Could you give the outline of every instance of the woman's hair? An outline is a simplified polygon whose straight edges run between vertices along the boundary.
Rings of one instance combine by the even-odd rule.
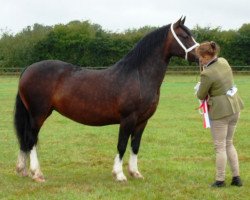
[[[203,56],[208,55],[212,57],[217,56],[219,54],[220,48],[218,44],[217,44],[213,41],[210,42],[204,42],[200,44],[201,45],[196,48],[196,54],[199,56],[205,57]]]

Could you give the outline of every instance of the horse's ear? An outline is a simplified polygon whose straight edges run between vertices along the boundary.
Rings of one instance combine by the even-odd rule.
[[[182,16],[178,21],[174,23],[174,28],[179,27],[182,23]]]
[[[181,20],[181,24],[184,25],[186,18],[186,16]]]

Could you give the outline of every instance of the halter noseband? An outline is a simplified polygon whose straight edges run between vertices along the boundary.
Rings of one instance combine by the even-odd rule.
[[[173,27],[174,23],[172,23],[171,26],[171,30],[172,34],[178,43],[183,49],[185,52],[185,60],[187,60],[188,54],[188,53],[198,46],[199,46],[199,42],[198,44],[193,37],[191,37],[194,43],[195,44],[187,49],[180,40],[174,31]]]

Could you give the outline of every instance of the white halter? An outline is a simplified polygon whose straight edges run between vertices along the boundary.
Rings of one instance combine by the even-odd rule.
[[[188,53],[198,46],[199,46],[199,42],[198,44],[193,37],[191,37],[194,43],[195,44],[187,49],[180,40],[174,31],[173,27],[174,23],[172,23],[171,26],[171,31],[174,37],[179,44],[183,49],[185,52],[185,59],[187,60]]]

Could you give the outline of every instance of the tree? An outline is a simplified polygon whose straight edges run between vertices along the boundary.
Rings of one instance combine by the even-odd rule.
[[[88,21],[77,21],[72,21],[67,24],[58,24],[54,26],[45,26],[40,24],[36,24],[27,27],[15,35],[12,34],[8,31],[2,32],[0,40],[0,67],[24,67],[38,61],[49,59],[57,59],[72,63],[76,65],[96,67],[103,66],[110,66],[119,60],[124,56],[135,46],[138,41],[148,33],[156,29],[158,27],[145,26],[138,29],[129,29],[121,33],[116,33],[108,31],[104,31],[100,25],[92,23]],[[243,24],[239,30],[223,30],[219,27],[214,28],[195,26],[192,31],[196,40],[200,42],[213,40],[219,44],[221,48],[220,56],[226,57],[231,65],[250,65],[250,24]],[[188,66],[191,64],[182,59],[172,57],[170,65]]]
[[[33,27],[29,26],[25,28],[19,33],[14,36],[15,35],[9,34],[3,34],[3,35],[0,41],[0,51],[1,67],[9,68],[10,67],[24,67],[32,63],[33,63],[34,59],[33,60],[32,54],[34,47],[34,46],[37,42],[38,41],[43,39],[50,30],[52,28],[38,24],[34,24]]]

